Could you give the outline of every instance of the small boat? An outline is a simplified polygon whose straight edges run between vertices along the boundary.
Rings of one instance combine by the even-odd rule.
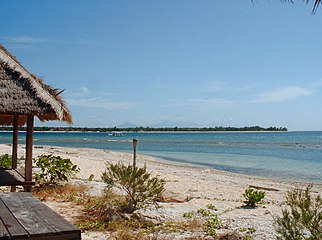
[[[112,132],[107,135],[111,136],[123,136],[123,133],[121,132]]]

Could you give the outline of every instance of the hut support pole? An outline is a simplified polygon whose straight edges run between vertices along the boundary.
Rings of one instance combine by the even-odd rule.
[[[19,115],[17,114],[14,115],[13,131],[13,135],[12,150],[12,169],[17,169],[17,165],[18,151],[18,125]],[[11,192],[15,192],[16,190],[16,186],[11,186]]]
[[[32,163],[33,145],[33,134],[34,120],[34,116],[32,115],[28,115],[27,120],[27,125],[26,144],[26,151],[25,170],[25,181],[30,182],[32,181]],[[25,186],[25,191],[30,192],[31,190],[31,186]]]
[[[17,164],[18,148],[18,125],[19,115],[14,115],[14,119],[13,134],[13,141],[12,146],[13,144],[12,151],[12,169],[16,169],[17,168]]]

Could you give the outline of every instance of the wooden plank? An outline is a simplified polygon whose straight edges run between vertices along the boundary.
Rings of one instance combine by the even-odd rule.
[[[24,178],[15,170],[9,169],[0,168],[0,186],[19,186],[32,185],[36,184],[33,182],[25,182]]]
[[[0,197],[23,227],[29,232],[30,236],[39,237],[48,236],[44,239],[52,239],[48,237],[49,236],[53,236],[60,235],[62,240],[63,239],[62,235],[66,234],[66,236],[73,236],[69,239],[79,239],[80,234],[80,230],[75,227],[62,217],[36,198],[31,193],[21,192],[5,194],[0,194]]]
[[[80,240],[81,238],[81,233],[79,230],[79,233],[74,232],[68,233],[65,232],[57,233],[54,235],[50,234],[34,235],[30,235],[28,239],[29,240]]]
[[[8,232],[9,232],[10,236],[15,237],[28,236],[28,232],[23,228],[19,222],[14,216],[3,201],[0,200],[0,214],[2,222]]]
[[[10,237],[10,235],[7,229],[2,220],[1,216],[0,215],[0,239],[4,239]]]
[[[15,176],[15,174],[13,170],[5,169],[0,169],[0,186],[10,186],[21,185],[22,181],[25,181],[19,176]]]

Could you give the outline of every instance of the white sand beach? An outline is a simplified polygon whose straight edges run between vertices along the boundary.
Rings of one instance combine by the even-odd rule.
[[[280,214],[281,210],[285,206],[283,203],[287,191],[299,187],[303,188],[307,183],[267,179],[244,175],[237,174],[185,164],[177,164],[170,162],[158,160],[152,157],[139,154],[137,160],[139,165],[146,164],[149,171],[165,179],[166,181],[166,190],[163,196],[168,200],[172,199],[174,201],[159,203],[157,208],[152,206],[140,211],[140,214],[145,216],[153,221],[157,223],[172,221],[187,221],[182,215],[187,212],[196,211],[201,208],[206,208],[206,205],[211,204],[218,208],[217,215],[225,228],[218,231],[237,230],[252,228],[256,229],[252,236],[256,239],[275,239],[275,233],[273,225],[273,215]],[[92,194],[99,194],[105,186],[103,182],[99,182],[102,173],[105,169],[106,162],[117,162],[132,163],[132,154],[115,152],[97,149],[71,148],[43,146],[34,146],[34,157],[43,154],[55,154],[65,158],[69,158],[80,167],[80,171],[77,175],[77,181],[86,180],[92,174],[94,174],[94,179],[99,181],[84,182],[92,186],[91,190]],[[242,195],[245,189],[250,186],[254,186],[260,188],[265,191],[266,195],[264,199],[265,203],[260,205],[256,208],[242,208],[244,199]],[[56,211],[66,217],[69,221],[73,222],[73,217],[78,210],[74,208],[66,207],[66,203],[45,202]],[[84,232],[81,239],[108,239],[108,233],[100,232]],[[10,153],[11,149],[10,145],[0,145],[0,154]],[[322,195],[322,184],[314,184],[313,193]],[[183,233],[174,233],[173,239],[186,239],[190,236]],[[23,155],[25,150],[20,146],[19,153]]]

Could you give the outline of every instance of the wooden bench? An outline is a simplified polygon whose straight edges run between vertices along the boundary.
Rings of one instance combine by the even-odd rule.
[[[81,239],[81,231],[78,229],[35,197],[30,192],[13,192],[11,193],[0,193],[0,239],[13,239],[48,240],[77,240]]]
[[[35,182],[29,182],[25,181],[25,179],[22,173],[16,169],[10,169],[0,168],[0,186],[30,186],[35,185]]]

